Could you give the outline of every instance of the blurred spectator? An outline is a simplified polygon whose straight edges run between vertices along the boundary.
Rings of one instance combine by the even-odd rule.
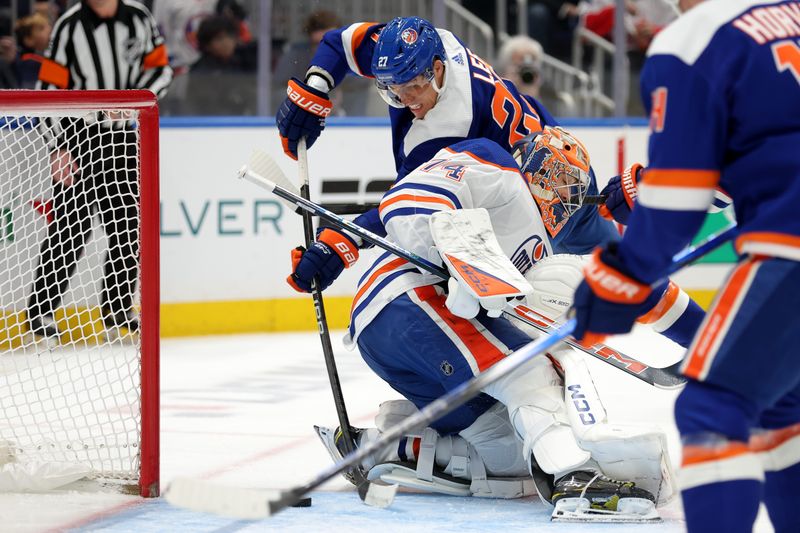
[[[541,44],[547,54],[567,62],[571,62],[572,42],[574,31],[580,21],[580,12],[577,0],[531,0],[528,6],[528,32],[530,36]]]
[[[41,56],[47,48],[52,30],[52,26],[48,18],[37,11],[33,14],[19,19],[14,30],[19,52],[12,65],[19,88],[26,89],[34,89],[38,78]]]
[[[541,45],[532,38],[522,35],[508,38],[499,51],[497,60],[495,64],[497,72],[503,77],[513,82],[516,87],[523,93],[538,99],[542,82],[541,77],[542,57],[544,53]]]
[[[212,15],[202,21],[197,32],[197,40],[201,55],[190,69],[185,111],[190,114],[199,115],[251,115],[256,113],[256,85],[252,67],[240,53],[239,40],[239,28],[235,21],[223,15]]]
[[[236,23],[237,29],[237,36],[239,44],[246,44],[252,42],[253,38],[247,20],[248,12],[238,0],[218,0],[216,8],[216,13],[232,20]]]
[[[500,76],[513,82],[520,92],[534,97],[556,116],[563,117],[574,116],[576,112],[576,103],[571,94],[554,86],[551,82],[543,77],[543,60],[544,52],[542,46],[535,40],[523,35],[508,38],[499,51],[495,67]]]
[[[0,89],[10,89],[18,87],[15,77],[11,68],[11,64],[16,56],[16,47],[14,39],[11,35],[10,20],[5,17],[0,17]]]
[[[37,0],[33,2],[32,11],[33,14],[39,14],[45,17],[52,27],[54,23],[66,8],[67,0]]]
[[[169,52],[169,60],[175,76],[170,91],[160,103],[160,111],[162,115],[185,114],[184,105],[188,87],[188,75],[189,67],[199,59],[200,55],[197,44],[197,31],[202,20],[214,14],[216,8],[217,0],[155,0],[153,15],[164,38]]]
[[[342,24],[335,13],[325,10],[319,10],[311,13],[304,22],[303,30],[307,38],[302,41],[286,43],[273,75],[272,108],[276,109],[284,99],[286,95],[286,83],[293,77],[305,79],[307,66],[309,65],[319,44],[327,31],[339,28]],[[337,87],[337,91],[330,94],[333,105],[332,116],[363,116],[367,114],[367,104],[374,96],[371,81],[348,75]]]

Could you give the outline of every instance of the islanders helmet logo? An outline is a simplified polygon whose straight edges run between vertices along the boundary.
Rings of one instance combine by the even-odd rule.
[[[407,28],[401,33],[401,37],[402,41],[409,45],[415,43],[418,37],[417,31],[412,28]]]

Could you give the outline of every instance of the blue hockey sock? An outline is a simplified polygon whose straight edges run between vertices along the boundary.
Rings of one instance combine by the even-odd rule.
[[[771,520],[776,533],[800,532],[800,514],[796,508],[797,502],[797,489],[800,485],[800,462],[788,468],[773,472],[767,472],[764,494],[765,503]]]
[[[692,533],[706,533],[716,531],[730,533],[750,533],[757,515],[763,490],[763,484],[757,480],[747,479],[739,479],[730,481],[712,483],[701,485],[688,489],[684,489],[681,493],[687,525],[687,532]]]

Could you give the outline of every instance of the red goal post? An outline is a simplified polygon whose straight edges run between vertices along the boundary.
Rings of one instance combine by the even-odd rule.
[[[155,96],[149,91],[44,91],[12,90],[0,92],[0,466],[11,462],[22,468],[43,462],[80,464],[89,478],[138,486],[139,495],[152,498],[159,495],[159,250],[158,109]],[[54,317],[58,333],[57,338],[35,335],[30,320],[35,310]],[[57,149],[72,153],[75,161],[70,181],[57,180],[52,156]],[[68,279],[62,291],[46,284],[50,255],[57,279]],[[138,333],[132,322],[120,322],[117,317],[128,311],[139,316]],[[59,256],[77,255],[73,267],[65,266]]]

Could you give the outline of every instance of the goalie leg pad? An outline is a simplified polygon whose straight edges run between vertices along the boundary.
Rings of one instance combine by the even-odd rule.
[[[566,406],[570,423],[581,448],[588,451],[602,472],[611,478],[628,480],[655,495],[659,504],[669,502],[677,493],[674,483],[675,477],[669,456],[665,434],[656,427],[640,426],[628,426],[608,423],[607,415],[583,356],[572,349],[568,348],[552,353],[564,372]]]
[[[486,388],[485,392],[496,398],[507,406],[511,420],[517,433],[523,441],[523,453],[526,458],[532,453],[541,469],[548,474],[553,474],[571,471],[584,464],[590,459],[590,454],[579,446],[572,431],[564,404],[562,383],[549,359],[542,357],[534,359],[522,368],[498,380]]]

